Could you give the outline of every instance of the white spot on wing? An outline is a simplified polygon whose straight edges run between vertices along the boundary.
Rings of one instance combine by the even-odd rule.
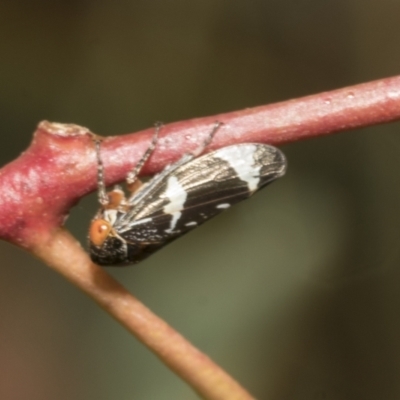
[[[228,203],[224,203],[217,205],[216,208],[221,209],[226,209],[230,207],[230,204]]]
[[[197,222],[193,221],[187,223],[184,225],[188,227],[192,226],[196,226],[197,224]]]
[[[175,229],[177,221],[178,221],[182,213],[181,212],[183,208],[185,202],[187,198],[187,193],[179,181],[175,176],[169,176],[167,183],[167,187],[165,192],[165,196],[169,199],[169,202],[163,209],[164,212],[171,215],[172,219],[170,224],[170,228],[165,231],[171,233]]]
[[[257,189],[260,179],[259,174],[261,165],[255,165],[254,154],[256,150],[256,145],[238,145],[236,146],[231,146],[217,150],[214,154],[216,157],[220,158],[229,163],[229,164],[235,171],[241,180],[246,182],[251,193]]]

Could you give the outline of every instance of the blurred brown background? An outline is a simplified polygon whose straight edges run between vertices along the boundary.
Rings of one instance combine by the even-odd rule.
[[[400,124],[392,124],[284,146],[289,162],[288,175],[264,191],[174,243],[136,267],[109,271],[138,297],[228,371],[260,399],[289,400],[400,399],[400,256],[399,249],[400,205]],[[168,122],[220,113],[293,98],[400,73],[400,2],[388,0],[374,1],[339,0],[189,1],[95,1],[0,1],[0,164],[11,161],[27,147],[37,123],[43,119],[81,124],[102,135],[130,132],[151,126],[155,120]],[[0,243],[0,400],[198,399],[196,395],[155,357],[79,291],[29,255],[6,243]],[[74,208],[67,225],[85,244],[87,227],[97,205],[93,195]]]

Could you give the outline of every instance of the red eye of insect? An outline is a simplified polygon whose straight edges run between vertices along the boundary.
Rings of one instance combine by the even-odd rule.
[[[89,232],[89,237],[91,242],[96,246],[101,246],[104,242],[109,234],[112,228],[111,229],[111,225],[109,222],[102,219],[97,219],[93,221],[92,221]]]

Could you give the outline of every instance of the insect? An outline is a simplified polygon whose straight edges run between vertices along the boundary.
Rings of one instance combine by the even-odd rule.
[[[168,166],[146,183],[141,183],[137,177],[142,167],[155,149],[161,125],[156,125],[152,141],[147,150],[133,170],[129,173],[126,179],[128,188],[132,193],[127,198],[121,188],[117,186],[110,192],[106,192],[104,177],[104,168],[100,154],[100,141],[95,141],[98,164],[98,198],[101,207],[92,221],[89,232],[89,243],[91,259],[101,265],[124,265],[138,263],[165,245],[200,225],[207,220],[238,202],[247,198],[263,187],[284,174],[287,166],[284,154],[277,148],[263,144],[239,144],[226,147],[201,155],[222,124],[216,122],[208,137],[196,151],[184,155],[180,160]]]

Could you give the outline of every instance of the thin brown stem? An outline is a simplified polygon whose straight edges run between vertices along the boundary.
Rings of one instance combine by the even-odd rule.
[[[254,398],[208,357],[197,349],[177,332],[153,313],[116,281],[103,269],[92,263],[78,242],[65,229],[59,229],[53,234],[33,247],[33,251],[35,255],[87,294],[115,319],[159,357],[166,365],[174,371],[205,399],[216,400],[228,399],[233,400],[248,400]]]

